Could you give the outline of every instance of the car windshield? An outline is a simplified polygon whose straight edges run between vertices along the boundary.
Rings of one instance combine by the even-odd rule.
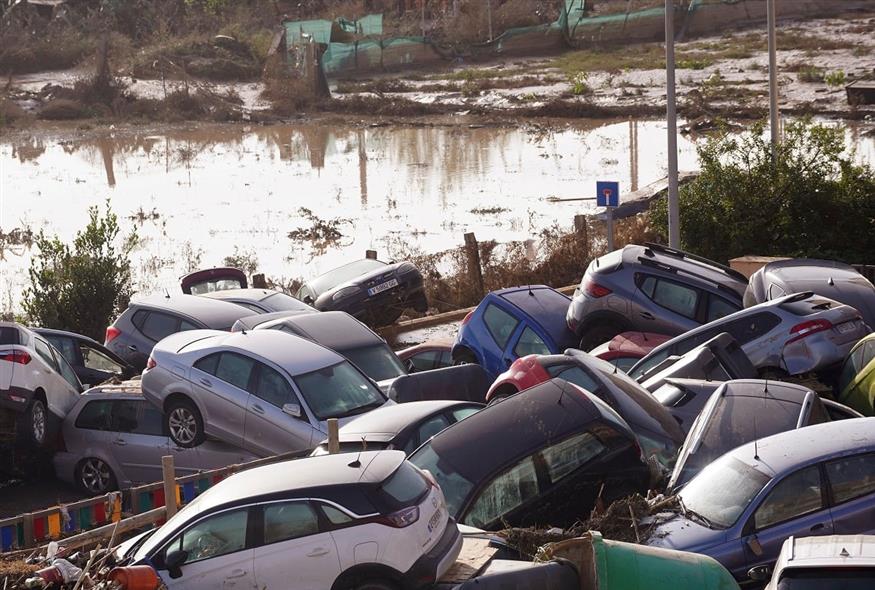
[[[795,568],[784,570],[776,590],[868,590],[875,587],[875,568],[868,567],[838,567],[830,568],[821,567],[817,568]]]
[[[395,378],[405,374],[403,366],[397,356],[384,344],[379,344],[350,350],[341,351],[343,355],[373,380],[378,381]]]
[[[345,360],[334,365],[298,376],[294,379],[308,406],[319,421],[331,418],[340,418],[362,413],[382,405],[386,401],[379,390],[348,361]]]
[[[284,293],[275,293],[263,299],[262,303],[275,311],[310,311],[314,308],[299,300]]]
[[[382,267],[387,266],[383,262],[372,259],[363,259],[348,264],[328,272],[310,281],[309,285],[316,297],[342,283],[347,282],[361,275]]]
[[[429,442],[422,446],[410,457],[409,461],[421,469],[429,471],[437,481],[445,497],[449,513],[455,516],[459,513],[474,486],[472,482],[456,472],[454,468],[441,459]]]
[[[703,517],[705,525],[711,528],[728,528],[735,523],[753,499],[769,481],[769,477],[751,466],[740,461],[731,455],[725,455],[709,465],[687,484],[678,495],[689,518]]]

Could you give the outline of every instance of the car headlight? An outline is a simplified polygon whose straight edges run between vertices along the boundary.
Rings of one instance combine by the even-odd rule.
[[[343,288],[339,290],[332,296],[332,300],[335,301],[348,297],[359,292],[359,288],[355,286],[349,286]]]
[[[400,274],[405,274],[413,272],[417,270],[413,264],[409,262],[404,262],[398,266],[397,272]]]

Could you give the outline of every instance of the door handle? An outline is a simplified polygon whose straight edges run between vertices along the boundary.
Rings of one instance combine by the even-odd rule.
[[[813,532],[821,530],[825,528],[825,526],[823,523],[819,523],[810,527],[810,532]]]
[[[259,405],[255,403],[252,407],[253,412],[260,414],[264,414],[265,412],[263,408]]]
[[[227,579],[234,579],[243,577],[247,575],[247,571],[242,569],[235,569],[230,572],[226,578]]]
[[[651,313],[647,312],[641,312],[640,315],[643,319],[651,320],[655,319],[653,315]]]
[[[199,381],[201,384],[207,387],[212,387],[212,384],[210,380],[205,378],[200,378]]]
[[[115,439],[112,443],[118,446],[126,446],[127,444],[127,442],[125,440],[121,439]]]
[[[132,344],[128,346],[128,349],[133,352],[137,352],[138,350],[137,346]]]
[[[318,547],[317,547],[307,554],[308,557],[317,557],[327,555],[330,551],[324,548]]]

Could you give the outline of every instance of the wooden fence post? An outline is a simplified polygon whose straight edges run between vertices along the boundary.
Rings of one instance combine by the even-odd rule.
[[[377,258],[377,252],[376,250],[372,250],[368,249],[370,250],[366,250],[365,255],[367,259],[371,259],[376,260]]]
[[[162,456],[163,483],[167,520],[175,515],[178,507],[177,503],[175,473],[173,456]]]
[[[339,453],[339,430],[338,421],[335,417],[328,419],[328,448],[329,454],[335,454]]]
[[[267,288],[267,284],[265,274],[259,273],[252,275],[252,288],[258,288],[263,289]]]
[[[478,291],[479,297],[483,298],[484,292],[484,286],[478,242],[474,233],[471,232],[464,234],[464,239],[467,257],[468,267],[468,274],[469,278],[475,285]]]
[[[33,514],[28,512],[27,514],[23,515],[23,532],[24,536],[22,548],[28,548],[33,547],[35,541],[34,537]]]

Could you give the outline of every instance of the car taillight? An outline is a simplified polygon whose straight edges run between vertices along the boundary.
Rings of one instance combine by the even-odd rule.
[[[461,322],[461,325],[466,325],[470,320],[473,315],[474,311],[473,310],[469,312],[468,312]]]
[[[403,528],[409,526],[414,523],[419,519],[419,510],[418,506],[412,506],[381,517],[379,521],[395,528]]]
[[[149,370],[157,366],[157,364],[153,357],[150,355],[147,361],[146,366],[146,370]]]
[[[105,340],[104,345],[108,344],[122,333],[118,328],[111,326],[106,328],[105,336]]]
[[[595,282],[591,278],[587,278],[583,286],[583,290],[588,295],[595,298],[600,298],[610,294],[613,291]]]
[[[819,319],[815,320],[811,320],[800,323],[792,327],[790,331],[791,338],[788,340],[787,344],[794,342],[816,333],[832,329],[833,325],[830,321],[823,319]]]
[[[26,365],[31,361],[31,355],[25,351],[21,350],[10,350],[6,351],[0,351],[0,360]]]

